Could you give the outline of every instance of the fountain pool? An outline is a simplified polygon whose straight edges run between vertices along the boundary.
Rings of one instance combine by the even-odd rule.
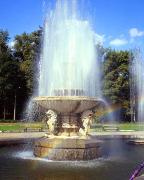
[[[103,157],[96,160],[86,161],[60,161],[62,162],[55,161],[51,161],[44,159],[37,158],[33,157],[32,148],[24,145],[20,145],[5,147],[0,147],[0,170],[1,168],[0,175],[1,179],[13,180],[18,179],[25,179],[46,180],[44,179],[53,180],[68,180],[66,179],[73,180],[125,180],[129,179],[136,166],[139,165],[143,158],[144,146],[134,146],[127,143],[127,139],[117,138],[113,139],[103,139],[102,151]],[[113,148],[111,148],[111,144],[114,144]],[[121,148],[119,148],[119,144],[121,144]]]

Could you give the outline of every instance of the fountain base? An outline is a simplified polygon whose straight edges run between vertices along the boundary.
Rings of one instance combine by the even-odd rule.
[[[101,141],[95,141],[86,137],[85,138],[75,137],[68,137],[64,136],[58,137],[59,136],[55,136],[48,138],[49,137],[45,137],[41,138],[35,142],[34,155],[37,157],[46,158],[50,160],[56,160],[60,161],[67,160],[91,160],[97,158],[101,156],[100,151],[100,145]]]
[[[34,101],[37,107],[38,111],[45,111],[46,115],[46,120],[49,130],[50,136],[40,138],[40,139],[35,142],[34,151],[34,155],[37,157],[46,158],[50,160],[56,160],[60,161],[67,160],[89,160],[94,159],[100,157],[100,142],[92,139],[87,135],[92,121],[92,117],[94,112],[92,110],[96,108],[102,101],[99,99],[90,97],[70,96],[63,96],[61,97],[57,96],[53,97],[45,96],[47,97],[35,97]]]

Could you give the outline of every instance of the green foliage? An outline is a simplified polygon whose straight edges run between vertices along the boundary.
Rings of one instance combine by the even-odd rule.
[[[17,116],[19,113],[20,115],[26,100],[32,92],[33,90],[34,78],[34,73],[35,69],[33,69],[34,65],[36,62],[37,58],[36,58],[39,53],[40,45],[40,38],[42,31],[40,28],[39,30],[31,33],[30,34],[24,33],[21,35],[17,35],[14,40],[15,44],[13,48],[11,50],[9,46],[8,47],[9,39],[9,35],[7,31],[1,30],[0,31],[0,110],[1,118],[5,118],[7,114],[8,118],[12,118],[14,109],[14,105],[15,97],[17,98],[17,105]]]
[[[0,50],[1,48],[0,55],[0,114],[3,114],[5,119],[6,108],[9,112],[13,110],[14,97],[18,90],[21,85],[21,87],[23,86],[22,79],[22,75],[20,71],[19,64],[15,59],[11,50],[8,45],[9,36],[7,31],[0,30]],[[4,109],[4,113],[3,111]]]
[[[34,78],[34,74],[36,70],[36,69],[33,68],[36,67],[36,61],[39,55],[40,47],[40,38],[42,33],[42,29],[41,28],[37,31],[35,31],[29,34],[25,33],[21,34],[23,35],[18,35],[15,37],[15,41],[14,50],[15,50],[14,55],[16,59],[20,62],[20,69],[23,73],[26,81],[28,93],[31,94],[33,91],[33,86],[36,82]]]
[[[9,35],[8,32],[1,29],[0,30],[0,54],[5,54],[3,53],[7,52],[8,48],[8,45],[7,44],[9,39]]]
[[[123,112],[123,117],[126,121],[127,118],[129,118],[130,113],[130,93],[129,74],[129,55],[130,55],[128,51],[119,51],[109,50],[106,55],[104,62],[104,73],[103,80],[104,78],[103,87],[104,96],[112,102],[112,104],[118,104],[120,105]]]

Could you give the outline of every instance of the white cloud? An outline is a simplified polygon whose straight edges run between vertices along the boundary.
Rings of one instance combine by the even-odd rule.
[[[14,47],[15,43],[15,41],[11,41],[10,43],[9,41],[9,47],[12,48]]]
[[[127,44],[128,42],[126,39],[122,38],[118,38],[114,39],[110,41],[110,45],[117,46],[122,46]]]
[[[129,31],[129,33],[132,38],[144,36],[144,31],[141,31],[136,28],[131,28]]]

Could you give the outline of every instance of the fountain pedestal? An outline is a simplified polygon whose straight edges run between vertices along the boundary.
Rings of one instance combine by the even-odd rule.
[[[64,113],[60,113],[62,114],[58,115],[59,122],[58,125],[57,130],[58,128],[58,135],[67,136],[78,136],[79,134],[79,130],[81,125],[79,119],[79,114],[69,113],[71,114]]]
[[[84,138],[74,137],[69,138],[62,136],[60,137],[52,137],[46,138],[48,137],[42,138],[40,139],[35,142],[34,155],[38,157],[46,158],[52,160],[89,160],[94,159],[100,157],[100,141],[95,141],[88,138]]]
[[[90,124],[90,119],[92,114],[91,110],[97,106],[101,101],[94,98],[84,97],[70,97],[64,96],[66,97],[40,97],[33,99],[39,108],[45,109],[47,116],[47,122],[49,129],[50,133],[47,137],[43,137],[36,141],[34,147],[34,155],[38,157],[46,158],[52,160],[88,160],[98,158],[100,155],[100,141],[93,140],[87,135]]]

